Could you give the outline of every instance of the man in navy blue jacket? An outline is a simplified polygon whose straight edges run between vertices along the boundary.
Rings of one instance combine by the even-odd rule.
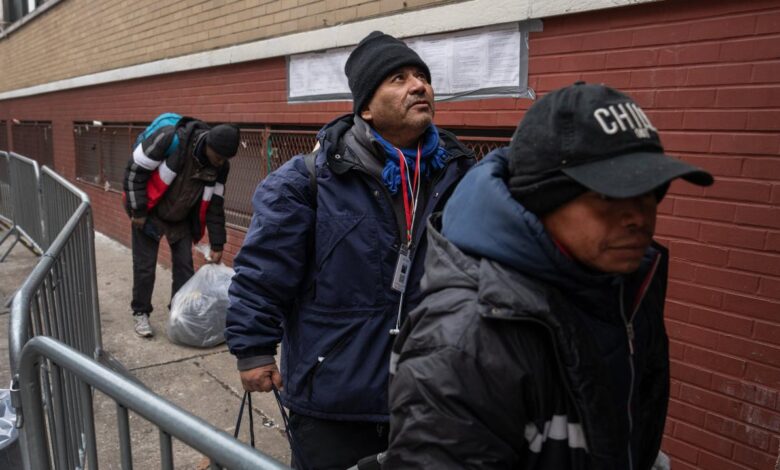
[[[227,317],[226,337],[231,353],[236,356],[244,389],[267,392],[283,385],[282,400],[291,411],[290,424],[299,452],[292,462],[298,468],[347,468],[365,456],[384,450],[387,445],[387,393],[389,360],[392,341],[406,315],[421,300],[419,286],[426,247],[425,226],[429,213],[440,208],[452,189],[474,162],[473,154],[448,133],[433,126],[434,102],[430,71],[418,55],[399,40],[376,31],[362,40],[347,60],[345,70],[354,101],[354,113],[336,119],[319,131],[315,165],[316,184],[312,186],[305,156],[297,156],[273,173],[259,186],[253,198],[254,214],[245,241],[233,264],[236,272],[230,290],[231,304]],[[282,341],[281,375],[274,357]]]

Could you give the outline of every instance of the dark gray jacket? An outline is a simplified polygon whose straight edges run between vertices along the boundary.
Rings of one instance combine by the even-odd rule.
[[[425,469],[475,468],[562,469],[650,469],[661,445],[668,395],[668,343],[662,316],[666,282],[666,252],[660,245],[649,248],[641,269],[629,276],[604,275],[585,270],[560,252],[546,235],[539,221],[510,198],[503,180],[507,162],[488,158],[466,176],[445,207],[444,236],[437,215],[427,229],[429,243],[422,286],[425,299],[411,314],[394,346],[390,392],[391,442],[384,468]],[[463,238],[463,230],[481,234],[481,239]],[[632,327],[635,335],[630,352],[627,333]]]

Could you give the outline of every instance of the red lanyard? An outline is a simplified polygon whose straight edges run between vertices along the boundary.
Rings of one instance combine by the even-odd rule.
[[[396,148],[399,158],[399,162],[401,178],[402,192],[406,222],[407,241],[410,245],[412,238],[413,223],[417,200],[416,196],[418,195],[421,157],[421,144],[418,144],[416,163],[412,186],[408,189],[409,184],[408,179],[408,171],[403,153]],[[409,189],[412,191],[409,195]]]

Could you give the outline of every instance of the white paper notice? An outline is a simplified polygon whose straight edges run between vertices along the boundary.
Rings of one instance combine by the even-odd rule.
[[[480,90],[485,90],[485,95],[495,93],[490,91],[499,88],[511,90],[507,93],[517,96],[526,91],[520,77],[525,77],[527,71],[521,61],[521,48],[526,46],[518,23],[496,27],[490,27],[452,33],[404,39],[406,43],[420,55],[430,68],[436,99],[444,99],[462,95],[476,97],[480,95]],[[311,101],[341,99],[350,99],[350,94],[344,68],[348,56],[353,47],[322,52],[302,54],[290,57],[288,70],[289,98],[294,101]]]
[[[349,95],[350,93],[346,76],[344,72],[344,65],[349,54],[350,50],[341,49],[322,53],[311,53],[291,57],[289,64],[289,97],[293,98],[306,96]]]

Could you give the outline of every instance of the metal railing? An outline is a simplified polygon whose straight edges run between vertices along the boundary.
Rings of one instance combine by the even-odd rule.
[[[10,198],[3,197],[0,206],[25,242],[46,248],[42,256],[13,298],[9,323],[9,355],[12,378],[12,399],[16,408],[23,462],[26,469],[98,469],[91,386],[96,386],[119,404],[119,429],[122,448],[122,468],[131,469],[127,408],[135,410],[161,429],[164,469],[172,466],[171,435],[178,437],[198,450],[234,468],[284,468],[272,459],[230,438],[231,443],[225,443],[224,433],[160,398],[124,371],[124,367],[102,349],[92,212],[88,195],[46,166],[39,171],[36,162],[18,155],[1,153],[0,158],[0,185],[8,185]],[[22,372],[26,345],[31,343],[56,344],[54,361],[45,360],[26,375]],[[85,376],[86,371],[98,371],[103,380]],[[7,178],[3,177],[3,160],[9,169]],[[113,371],[97,362],[112,364]]]
[[[97,359],[101,356],[102,344],[97,289],[93,226],[90,202],[87,195],[47,167],[39,170],[35,161],[10,153],[11,189],[15,225],[27,242],[46,251],[13,297],[9,325],[9,355],[12,377],[12,390],[18,390],[20,356],[23,346],[34,336],[51,336]],[[68,410],[79,409],[78,391],[72,378],[50,381],[50,375],[43,375],[47,387],[42,399],[46,402],[51,421],[67,431],[51,435],[59,468],[78,468],[83,448],[81,440],[84,431],[80,420],[71,416]],[[23,459],[28,459],[24,432],[20,435]],[[18,426],[23,425],[23,414],[20,409]]]
[[[0,240],[0,246],[10,233],[10,229],[13,224],[13,205],[11,201],[11,190],[10,167],[10,162],[7,153],[0,151],[0,222],[8,226],[9,230]]]
[[[31,337],[39,335],[51,336],[96,358],[101,354],[102,345],[97,286],[93,228],[90,202],[88,196],[48,168],[44,166],[39,183],[42,197],[45,226],[51,229],[52,240],[48,248],[14,297],[11,310],[9,334],[9,354],[12,373],[17,370],[22,347]]]
[[[275,460],[239,442],[231,436],[183,410],[130,380],[93,361],[88,357],[50,338],[36,337],[29,341],[22,352],[20,368],[21,399],[26,421],[25,425],[30,467],[39,470],[51,469],[53,460],[49,452],[51,435],[56,436],[71,431],[58,426],[58,421],[47,420],[40,397],[47,387],[41,383],[41,376],[46,376],[44,366],[48,367],[52,382],[56,384],[64,374],[74,378],[74,385],[78,393],[76,407],[61,404],[58,408],[74,414],[74,419],[80,421],[85,445],[84,461],[77,467],[54,464],[55,468],[82,468],[99,469],[91,387],[104,393],[116,402],[120,453],[122,469],[132,469],[132,459],[128,409],[158,426],[163,469],[174,468],[172,437],[198,450],[211,459],[211,470],[226,467],[232,469],[284,469],[288,468]]]
[[[42,253],[47,242],[43,235],[44,231],[40,209],[39,178],[39,168],[37,162],[14,153],[8,154],[0,152],[5,155],[8,167],[8,199],[3,199],[2,207],[11,204],[8,210],[12,215],[12,226],[0,241],[0,245],[9,237],[14,235],[15,239],[0,258],[0,263],[4,260],[22,236],[26,242],[36,253]]]

